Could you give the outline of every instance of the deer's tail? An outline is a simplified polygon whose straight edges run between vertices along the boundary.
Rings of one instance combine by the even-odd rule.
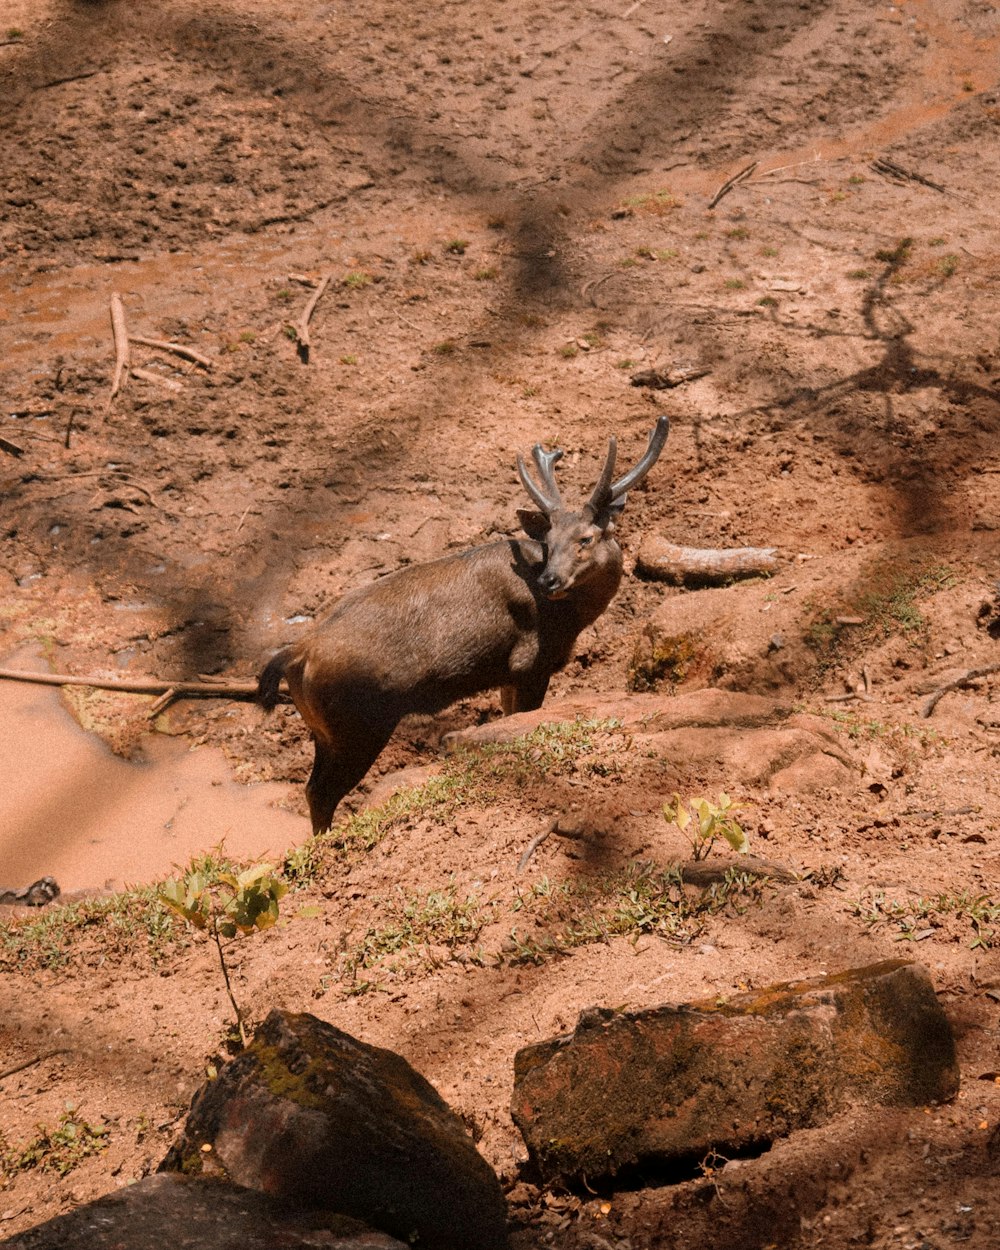
[[[285,647],[277,652],[266,665],[259,674],[255,701],[266,711],[271,711],[279,701],[279,687],[292,653],[292,647]]]

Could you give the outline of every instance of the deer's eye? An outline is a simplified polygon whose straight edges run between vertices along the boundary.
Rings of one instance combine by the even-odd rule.
[[[594,544],[594,535],[586,535],[580,538],[579,543],[579,547],[588,547]]]

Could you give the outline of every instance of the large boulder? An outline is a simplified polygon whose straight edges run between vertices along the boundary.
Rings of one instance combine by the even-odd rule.
[[[426,1250],[499,1250],[506,1245],[506,1208],[498,1178],[476,1149],[464,1126],[430,1084],[399,1055],[361,1042],[311,1015],[273,1011],[257,1032],[251,1045],[196,1094],[183,1134],[160,1168],[221,1175],[231,1182],[315,1208],[345,1213],[407,1241],[415,1237]]]
[[[217,1179],[195,1178],[173,1174],[148,1177],[1,1242],[9,1250],[175,1250],[321,1250],[406,1250],[404,1243],[348,1217],[299,1210],[260,1193],[231,1186]]]
[[[960,1084],[953,1037],[926,970],[920,964],[896,960],[817,979],[776,985],[730,999],[628,1013],[596,1009],[582,1014],[574,1033],[521,1049],[516,1056],[512,1115],[543,1178],[593,1181],[639,1164],[691,1163],[715,1151],[727,1156],[759,1148],[795,1129],[820,1125],[854,1102],[917,1106],[954,1097]]]

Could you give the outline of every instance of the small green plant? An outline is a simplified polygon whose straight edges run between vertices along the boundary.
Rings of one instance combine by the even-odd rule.
[[[866,180],[864,176],[856,173],[847,178],[850,185],[859,185],[865,183]]]
[[[445,251],[450,254],[457,255],[464,255],[469,245],[469,241],[457,238],[448,242],[445,246]]]
[[[778,249],[772,246],[766,246],[761,249],[761,255],[765,257],[771,258],[779,256]]]
[[[6,32],[6,38],[13,40],[19,40],[24,38],[24,32],[22,29],[15,27],[9,27]]]
[[[725,793],[720,793],[717,804],[703,797],[692,797],[685,804],[675,792],[672,804],[665,804],[663,810],[665,817],[690,838],[693,858],[699,860],[706,858],[717,840],[722,837],[737,853],[746,853],[749,846],[747,835],[732,813],[736,806]]]
[[[947,278],[953,276],[957,270],[959,265],[959,259],[957,255],[948,253],[938,261],[938,269],[942,276]]]
[[[849,271],[848,270],[847,277],[852,280],[862,280],[867,279],[870,275],[869,271],[864,268],[857,268]]]
[[[36,1168],[63,1177],[73,1170],[87,1157],[104,1151],[109,1143],[109,1129],[105,1126],[92,1124],[78,1116],[74,1105],[68,1102],[56,1128],[49,1128],[41,1124],[36,1125],[36,1136],[20,1147],[10,1146],[0,1132],[0,1176],[12,1177],[18,1173]]]
[[[742,290],[746,289],[746,284],[742,279],[736,278],[730,278],[725,281],[725,288],[728,290]]]
[[[215,942],[227,994],[234,1011],[241,1042],[245,1047],[247,1041],[242,1014],[233,994],[222,942],[222,937],[232,940],[240,933],[245,935],[271,927],[278,920],[280,900],[289,888],[275,873],[271,864],[256,864],[238,873],[223,871],[211,875],[195,867],[183,876],[166,881],[159,888],[157,898],[163,905],[180,916],[195,929],[205,932]]]
[[[352,354],[346,354],[339,357],[339,362],[346,366],[353,366],[358,363],[358,359],[356,355]]]
[[[282,302],[290,302],[292,295],[291,289],[284,287],[276,291],[276,298]]]
[[[757,300],[757,305],[764,307],[777,307],[779,302],[774,296],[766,295]]]
[[[243,343],[250,344],[254,343],[256,340],[256,335],[254,331],[247,330],[240,333],[239,337],[239,341]]]
[[[477,281],[488,281],[497,278],[498,274],[498,269],[494,266],[485,266],[474,271],[473,278]]]
[[[734,240],[747,240],[750,236],[750,232],[748,228],[743,226],[738,226],[725,231],[725,237]]]
[[[559,349],[559,354],[563,357],[569,359],[573,358],[579,354],[579,349],[576,343],[568,343],[563,345]]]
[[[351,271],[343,279],[343,285],[350,289],[360,289],[366,287],[372,283],[373,279],[372,274],[366,271]]]
[[[615,363],[615,367],[623,371],[635,368],[637,362],[636,362],[630,358],[623,358]]]
[[[433,253],[427,249],[419,249],[412,254],[411,259],[411,263],[425,265],[432,259]]]
[[[434,354],[442,356],[449,356],[455,354],[459,348],[453,339],[446,339],[433,345],[432,350]]]

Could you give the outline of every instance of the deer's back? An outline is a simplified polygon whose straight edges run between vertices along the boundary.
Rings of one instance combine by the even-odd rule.
[[[358,711],[367,718],[395,719],[409,712],[435,712],[460,698],[509,683],[511,655],[538,649],[540,615],[544,618],[549,607],[533,581],[533,571],[542,565],[541,547],[532,541],[505,540],[401,570],[344,596],[293,648],[285,674],[294,699],[307,722],[316,731],[315,719],[328,716],[333,704]],[[574,623],[566,650],[570,648],[578,630]],[[530,653],[521,659],[531,665]]]

